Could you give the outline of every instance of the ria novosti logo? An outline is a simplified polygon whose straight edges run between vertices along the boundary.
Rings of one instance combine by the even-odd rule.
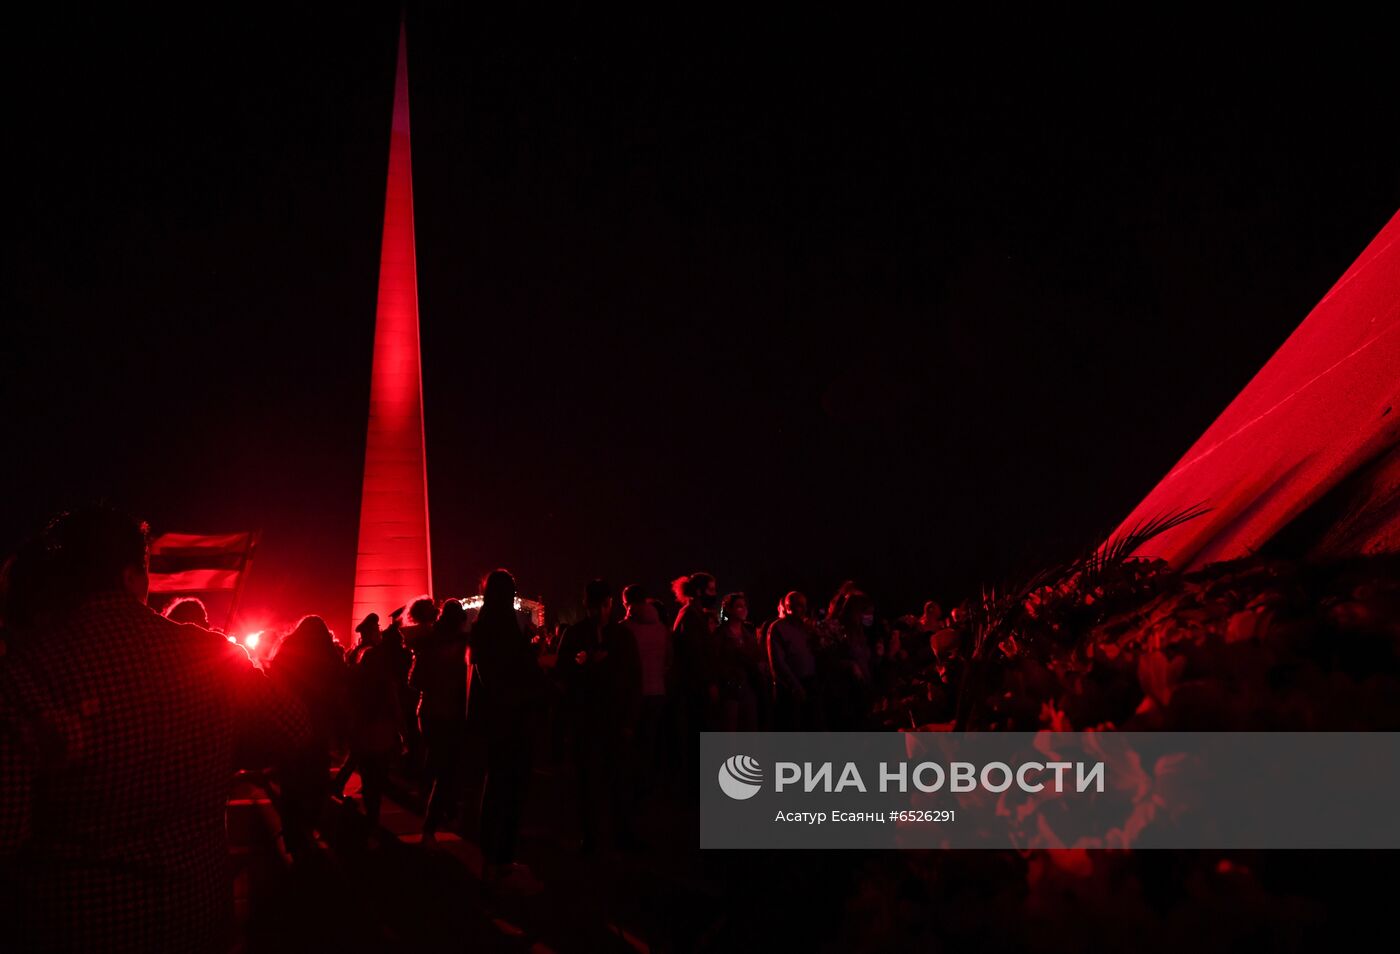
[[[762,766],[754,759],[746,755],[737,755],[729,758],[721,765],[718,774],[718,780],[721,790],[729,797],[736,800],[747,800],[759,792],[763,781]]]
[[[945,791],[957,794],[981,790],[999,794],[1013,787],[1031,794],[1050,788],[1058,794],[1072,789],[1080,793],[1092,790],[1101,793],[1105,791],[1105,762],[1065,761],[1012,763],[994,760],[980,765],[968,761],[936,762],[878,762],[878,792],[908,793],[911,786],[924,794]],[[798,786],[805,793],[866,793],[871,790],[857,763],[848,761],[837,771],[835,762],[775,762],[774,791],[779,794]],[[717,778],[722,792],[734,800],[747,800],[757,794],[765,782],[761,763],[748,755],[734,755],[721,764]]]

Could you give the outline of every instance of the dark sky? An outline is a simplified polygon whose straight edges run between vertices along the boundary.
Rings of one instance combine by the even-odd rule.
[[[561,14],[546,41],[531,21],[486,21],[480,12],[411,8],[408,22],[430,505],[437,595],[465,594],[490,566],[513,567],[524,590],[565,609],[590,575],[656,583],[699,567],[767,602],[794,585],[825,599],[844,577],[860,579],[889,613],[912,609],[927,595],[951,600],[1030,564],[1063,555],[1116,525],[1257,370],[1400,205],[1400,130],[1390,89],[1371,75],[1316,75],[1283,58],[1263,69],[1198,52],[1169,60],[1097,62],[1055,47],[1040,58],[973,41],[914,52],[660,44],[644,55],[599,45],[592,14]],[[247,8],[168,19],[52,12],[10,47],[10,180],[5,257],[3,548],[9,549],[62,505],[102,496],[150,520],[157,531],[265,530],[248,595],[249,619],[319,611],[338,627],[350,609],[397,18],[393,6],[322,16]]]

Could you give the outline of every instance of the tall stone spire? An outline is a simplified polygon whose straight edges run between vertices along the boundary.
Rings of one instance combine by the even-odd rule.
[[[370,612],[378,612],[386,625],[388,613],[414,597],[432,591],[412,193],[406,34],[403,22],[400,29],[379,278],[368,425],[351,627],[341,637],[347,645],[353,642],[353,625]]]

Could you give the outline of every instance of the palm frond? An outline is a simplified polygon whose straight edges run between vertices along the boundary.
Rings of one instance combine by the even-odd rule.
[[[1015,585],[983,588],[980,603],[969,608],[969,626],[972,632],[972,652],[960,686],[956,726],[961,730],[973,720],[982,701],[977,695],[977,688],[985,680],[987,667],[995,664],[994,654],[990,650],[1024,621],[1026,602],[1034,592],[1047,587],[1091,593],[1108,579],[1112,570],[1130,560],[1139,548],[1160,535],[1210,511],[1210,507],[1200,504],[1182,510],[1164,513],[1136,524],[1126,532],[1085,551],[1077,558],[1048,567]]]
[[[1139,522],[1126,532],[1109,540],[1098,552],[1103,563],[1121,562],[1131,556],[1141,547],[1159,535],[1210,512],[1212,508],[1201,503],[1175,512],[1170,511]]]

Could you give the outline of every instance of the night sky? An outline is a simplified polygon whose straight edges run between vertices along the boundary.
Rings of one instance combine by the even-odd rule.
[[[729,49],[672,41],[628,54],[592,42],[592,15],[563,14],[545,40],[532,22],[487,21],[480,12],[411,8],[408,19],[419,289],[436,595],[472,593],[482,572],[502,564],[556,609],[571,611],[588,577],[655,584],[700,567],[767,605],[795,585],[823,602],[845,577],[863,582],[886,614],[914,610],[926,596],[949,600],[1087,544],[1117,524],[1260,367],[1400,205],[1400,132],[1390,88],[1374,77],[1231,65],[1202,51],[1165,60],[1088,61],[1056,49],[1034,59],[974,40],[900,52],[863,45],[859,56],[785,44]],[[63,505],[103,497],[169,531],[264,530],[244,616],[254,623],[318,611],[339,627],[351,598],[398,12],[390,6],[324,17],[250,8],[167,19],[57,13],[23,31],[8,55],[12,160],[4,262],[2,547],[7,551]]]

